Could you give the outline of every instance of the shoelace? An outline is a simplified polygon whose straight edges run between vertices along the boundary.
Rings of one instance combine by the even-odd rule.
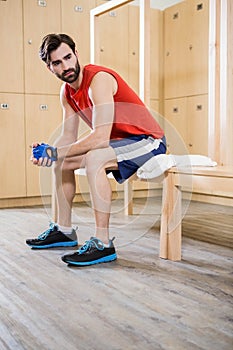
[[[104,246],[103,242],[95,238],[91,238],[90,240],[85,241],[85,243],[78,251],[79,254],[83,254],[84,253],[92,247],[96,247],[99,250],[104,250]]]
[[[49,229],[44,232],[38,236],[38,239],[41,240],[45,240],[48,236],[54,229],[56,226],[52,221],[50,224],[50,225]]]

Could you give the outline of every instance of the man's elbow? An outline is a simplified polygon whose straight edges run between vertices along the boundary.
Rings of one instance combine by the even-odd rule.
[[[96,132],[96,134],[94,131],[95,136],[94,137],[94,148],[105,148],[109,147],[110,137],[110,135],[105,133],[100,132]]]

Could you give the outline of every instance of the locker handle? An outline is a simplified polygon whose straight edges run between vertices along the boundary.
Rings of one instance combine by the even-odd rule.
[[[189,142],[189,147],[192,147],[194,145],[190,143]]]
[[[178,113],[179,110],[178,107],[174,107],[173,109],[173,113]]]
[[[203,3],[199,3],[201,4],[197,4],[197,11],[204,9],[203,8]]]
[[[173,14],[173,18],[174,20],[178,18],[179,17],[179,13],[177,12]]]
[[[200,110],[198,111],[202,110],[202,106],[203,105],[199,104],[196,106],[196,110]]]

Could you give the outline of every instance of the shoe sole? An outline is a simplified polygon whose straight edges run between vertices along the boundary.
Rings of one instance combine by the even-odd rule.
[[[40,246],[36,245],[32,245],[28,244],[31,248],[42,249],[57,247],[71,247],[79,245],[77,241],[71,241],[73,242],[68,242],[56,243]]]
[[[106,256],[102,258],[96,260],[83,262],[77,262],[66,260],[67,261],[62,260],[65,262],[70,265],[83,266],[87,266],[96,264],[109,262],[113,261],[117,259],[117,255],[115,254],[111,254],[113,255]]]

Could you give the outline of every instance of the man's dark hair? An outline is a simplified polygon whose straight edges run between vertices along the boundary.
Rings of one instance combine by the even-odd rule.
[[[39,51],[39,55],[42,60],[48,64],[50,63],[50,56],[51,52],[57,49],[61,44],[61,43],[65,43],[66,44],[72,49],[73,53],[75,53],[75,44],[72,38],[69,36],[65,34],[48,34],[43,38],[41,47],[40,47]]]

